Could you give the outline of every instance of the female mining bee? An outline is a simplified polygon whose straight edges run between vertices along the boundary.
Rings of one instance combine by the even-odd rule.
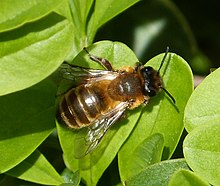
[[[168,91],[163,87],[161,78],[159,74],[161,68],[169,51],[168,47],[158,70],[154,70],[151,66],[144,66],[137,62],[134,68],[129,66],[114,70],[110,62],[106,59],[95,56],[89,53],[85,47],[84,49],[92,60],[104,66],[105,70],[100,70],[90,69],[69,65],[66,63],[60,66],[63,77],[70,80],[74,80],[76,76],[80,76],[81,82],[76,87],[72,88],[63,95],[60,101],[59,108],[59,115],[63,122],[70,128],[77,129],[86,128],[87,131],[84,137],[80,138],[76,141],[77,145],[81,144],[85,146],[78,158],[82,157],[94,150],[97,146],[102,138],[110,127],[124,114],[127,109],[133,109],[143,104],[147,104],[150,98],[156,95],[160,89],[164,90],[165,92],[172,100],[175,103],[174,99]]]

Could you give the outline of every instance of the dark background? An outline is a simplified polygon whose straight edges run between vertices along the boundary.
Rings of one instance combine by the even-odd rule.
[[[95,41],[106,39],[123,42],[133,49],[140,61],[145,62],[156,55],[165,51],[167,45],[170,47],[171,51],[176,53],[183,57],[191,66],[194,74],[203,75],[208,75],[210,72],[210,68],[215,68],[219,67],[220,49],[220,2],[212,0],[210,1],[202,1],[196,0],[192,1],[188,0],[175,0],[171,1],[165,0],[145,0],[138,3],[116,17],[103,26],[98,32]],[[134,50],[135,36],[135,31],[139,26],[153,24],[160,19],[166,19],[166,25],[161,30],[157,30],[157,35],[153,40],[153,41],[145,45],[142,53],[140,54]],[[149,31],[146,26],[146,32],[143,38],[150,36]]]

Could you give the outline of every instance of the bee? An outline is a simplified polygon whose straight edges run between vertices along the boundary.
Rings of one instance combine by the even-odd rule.
[[[175,101],[171,94],[164,88],[159,72],[164,63],[166,57],[169,51],[168,47],[158,70],[154,70],[151,66],[144,66],[138,62],[135,67],[128,66],[115,70],[107,59],[98,57],[89,53],[85,47],[84,49],[90,59],[102,65],[106,69],[104,70],[89,69],[70,65],[66,63],[59,67],[64,78],[71,80],[75,80],[77,75],[80,81],[77,85],[66,92],[61,98],[59,105],[59,117],[69,128],[78,129],[86,128],[86,132],[85,135],[76,139],[76,145],[83,148],[80,153],[76,153],[76,158],[80,158],[93,151],[111,126],[122,117],[127,109],[133,109],[143,104],[147,104],[151,97],[155,96],[161,89],[165,91],[175,104]]]

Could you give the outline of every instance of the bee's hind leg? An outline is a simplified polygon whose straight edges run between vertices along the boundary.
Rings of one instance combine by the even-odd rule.
[[[87,52],[91,60],[92,60],[100,64],[105,68],[110,71],[113,71],[113,68],[111,64],[107,59],[98,57],[94,55],[90,54],[86,48],[87,47],[82,48]]]

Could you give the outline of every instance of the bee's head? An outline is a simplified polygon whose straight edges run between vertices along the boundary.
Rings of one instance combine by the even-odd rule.
[[[143,78],[144,82],[144,88],[143,92],[145,96],[148,96],[152,97],[156,95],[159,91],[161,89],[170,97],[174,104],[175,104],[175,100],[171,94],[164,88],[162,84],[162,80],[159,74],[160,71],[163,65],[167,55],[169,51],[169,47],[168,46],[165,54],[162,60],[158,70],[157,71],[152,68],[153,67],[148,66],[146,67],[139,65],[140,73]]]
[[[152,97],[156,95],[161,88],[162,86],[162,80],[158,72],[159,71],[154,70],[152,67],[148,66],[143,68],[140,70],[140,72],[144,80],[144,95]]]

